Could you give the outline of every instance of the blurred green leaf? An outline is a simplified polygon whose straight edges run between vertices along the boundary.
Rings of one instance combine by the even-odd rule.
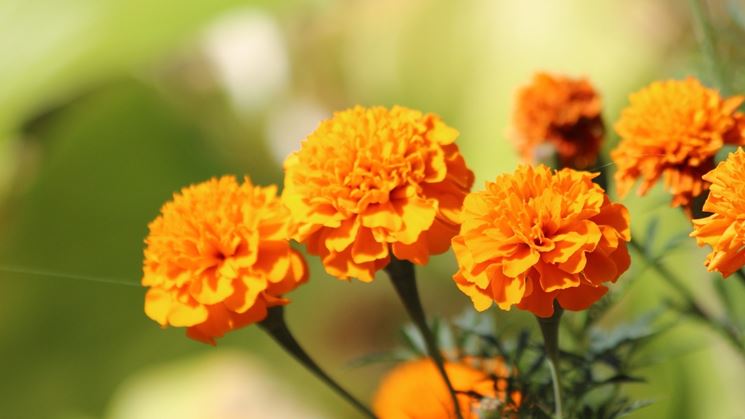
[[[593,354],[598,355],[614,350],[625,344],[637,342],[653,336],[664,330],[653,325],[663,312],[661,309],[656,309],[641,316],[635,321],[631,323],[622,324],[615,326],[612,330],[607,331],[597,328],[591,329],[590,334],[590,349]]]
[[[611,418],[617,418],[624,417],[628,416],[636,411],[649,406],[655,402],[652,400],[638,400],[636,401],[629,402],[627,406],[623,407],[619,412]]]
[[[657,252],[658,256],[654,259],[658,261],[676,251],[683,245],[687,243],[690,244],[694,243],[694,241],[690,236],[690,231],[683,231],[676,234],[672,234],[663,244]]]
[[[0,81],[4,91],[0,98],[0,139],[25,118],[66,98],[74,97],[81,91],[87,91],[107,81],[137,72],[138,67],[153,61],[166,52],[184,44],[205,24],[220,14],[240,6],[273,5],[265,0],[240,0],[188,1],[164,0],[155,2],[144,0],[73,0],[62,2],[50,0],[29,1],[17,0],[1,0],[0,5]],[[296,1],[283,1],[282,7],[289,6]]]
[[[729,13],[732,18],[740,27],[745,32],[745,1],[741,0],[727,0],[727,9]]]
[[[405,325],[401,328],[401,333],[404,339],[405,344],[407,348],[420,356],[426,356],[427,352],[426,345],[422,336],[418,329],[415,325],[409,323]]]
[[[149,87],[129,80],[111,85],[71,105],[40,131],[43,165],[30,184],[6,209],[4,234],[0,238],[0,259],[1,263],[27,266],[64,273],[127,278],[135,285],[139,282],[143,244],[148,222],[153,219],[162,203],[182,186],[223,172],[192,122],[182,119]],[[181,329],[162,330],[142,313],[143,291],[140,287],[125,287],[67,279],[3,274],[2,281],[4,292],[14,297],[3,302],[8,306],[2,324],[12,326],[0,328],[0,339],[13,345],[0,345],[0,369],[13,378],[13,386],[4,386],[0,399],[3,405],[3,416],[11,418],[50,418],[53,412],[80,412],[99,417],[114,388],[137,367],[203,348],[185,338]]]

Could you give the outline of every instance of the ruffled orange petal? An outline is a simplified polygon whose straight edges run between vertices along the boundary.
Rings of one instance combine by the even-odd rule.
[[[744,118],[735,105],[743,102],[743,97],[722,98],[717,91],[705,87],[696,79],[690,77],[684,80],[672,80],[655,82],[630,96],[630,104],[623,112],[615,127],[622,140],[611,155],[618,169],[615,175],[618,193],[623,196],[630,190],[636,180],[642,180],[638,193],[643,195],[662,178],[666,189],[673,195],[671,206],[682,206],[690,211],[691,200],[708,189],[709,184],[701,176],[713,169],[715,154],[726,144],[745,145],[745,132],[742,128]]]
[[[706,174],[704,178],[711,183],[710,193],[704,205],[704,211],[713,212],[710,216],[693,221],[694,228],[691,236],[695,237],[699,245],[709,245],[712,249],[705,263],[709,271],[719,271],[725,278],[745,266],[745,206],[745,152],[741,148],[731,154],[712,171]]]
[[[390,109],[379,107],[368,108],[358,107],[335,113],[331,119],[322,122],[318,129],[304,140],[300,149],[285,161],[286,174],[283,198],[294,219],[293,238],[305,244],[309,253],[321,256],[327,272],[341,279],[357,278],[366,282],[372,281],[376,272],[388,263],[391,250],[399,258],[418,264],[426,263],[430,255],[445,252],[459,225],[462,202],[473,182],[473,173],[467,168],[455,142],[459,133],[442,122],[439,117],[397,106]]]
[[[601,284],[615,281],[629,267],[630,261],[626,246],[630,236],[628,212],[619,204],[611,203],[604,191],[592,181],[594,174],[565,169],[555,172],[543,165],[536,167],[520,166],[514,174],[499,176],[495,182],[486,184],[486,190],[469,194],[464,201],[463,221],[459,234],[451,240],[459,269],[453,277],[461,291],[468,295],[478,310],[489,308],[492,299],[502,309],[507,310],[513,305],[542,317],[549,317],[553,312],[553,302],[567,292],[568,309],[587,307],[603,295],[599,290]]]
[[[143,271],[142,284],[149,288],[145,298],[145,314],[163,326],[186,327],[188,336],[209,343],[229,331],[263,319],[268,304],[286,304],[290,301],[281,296],[307,280],[307,267],[299,254],[291,249],[288,241],[289,227],[289,212],[276,195],[276,187],[257,188],[247,179],[240,185],[234,177],[228,176],[185,188],[164,205],[159,216],[149,226]]]
[[[581,311],[590,307],[594,301],[599,300],[608,290],[608,288],[604,286],[592,286],[583,284],[583,285],[574,288],[566,289],[557,295],[557,299],[562,307],[569,310]]]

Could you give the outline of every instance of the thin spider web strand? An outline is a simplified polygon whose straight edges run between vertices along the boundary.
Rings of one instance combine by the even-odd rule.
[[[71,279],[83,281],[131,287],[135,287],[140,288],[139,284],[120,279],[96,277],[78,274],[56,272],[38,269],[19,266],[4,266],[0,265],[0,272],[53,278]],[[615,165],[615,162],[611,161],[607,163],[587,170],[590,171],[597,171]],[[637,157],[652,156],[657,156],[657,154],[644,154]]]
[[[77,274],[56,272],[19,266],[4,266],[0,265],[0,272],[44,277],[70,279],[107,284],[118,285],[132,287],[140,287],[140,284],[118,279],[97,277]]]

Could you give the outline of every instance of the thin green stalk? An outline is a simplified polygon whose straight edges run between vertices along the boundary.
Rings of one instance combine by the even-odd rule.
[[[657,272],[686,302],[690,313],[695,317],[711,326],[723,336],[745,357],[745,346],[741,340],[738,331],[719,321],[706,312],[698,302],[690,290],[668,269],[663,265],[655,262],[649,259],[643,246],[632,238],[629,244],[636,252],[639,257],[643,259],[645,263]]]
[[[694,21],[694,27],[697,40],[706,59],[710,74],[719,89],[725,94],[729,92],[729,84],[726,77],[724,68],[721,64],[716,48],[716,44],[714,32],[707,12],[701,0],[688,0],[689,7]]]
[[[444,360],[434,336],[427,324],[426,319],[417,288],[414,265],[410,262],[397,259],[393,257],[385,269],[388,274],[397,293],[409,316],[422,335],[429,355],[435,363],[450,393],[455,410],[457,419],[463,419],[455,391],[444,367]]]
[[[265,320],[259,323],[259,326],[275,340],[278,344],[318,378],[338,393],[343,398],[351,404],[361,413],[366,417],[375,419],[376,417],[370,409],[353,396],[323,371],[305,351],[297,341],[289,330],[284,317],[284,306],[276,306],[268,309],[268,314]]]
[[[554,395],[555,410],[554,419],[563,419],[563,409],[561,391],[561,379],[559,365],[559,330],[560,320],[564,310],[555,301],[553,316],[546,318],[535,316],[538,322],[543,336],[547,363],[549,368],[552,380]]]

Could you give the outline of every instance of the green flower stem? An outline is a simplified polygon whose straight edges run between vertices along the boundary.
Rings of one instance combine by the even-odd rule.
[[[669,270],[663,265],[649,259],[643,246],[632,238],[629,244],[636,252],[639,257],[643,259],[644,263],[653,269],[685,300],[688,307],[688,312],[698,319],[711,326],[730,342],[735,349],[736,349],[745,357],[745,347],[737,330],[713,317],[705,311],[688,288]]]
[[[712,214],[711,213],[704,211],[703,208],[709,196],[709,191],[707,190],[692,199],[690,209],[690,214],[686,214],[683,210],[687,217],[693,219],[697,219],[704,218]]]
[[[457,400],[456,393],[453,387],[444,367],[444,360],[434,336],[427,324],[426,319],[417,288],[414,265],[411,262],[397,259],[393,257],[385,269],[388,274],[397,293],[409,316],[422,335],[427,348],[428,353],[435,363],[450,393],[455,409],[455,414],[458,419],[462,419],[462,414]]]
[[[559,365],[559,330],[560,320],[563,313],[563,310],[556,301],[554,304],[554,312],[552,316],[548,318],[536,316],[544,339],[544,347],[548,366],[551,374],[553,386],[555,407],[554,419],[563,419],[563,410],[561,392],[561,381]]]
[[[710,22],[708,15],[701,0],[688,0],[689,7],[692,15],[697,40],[707,62],[709,72],[717,86],[724,94],[729,93],[729,86],[724,69],[719,58],[716,48],[716,43],[713,29]]]
[[[340,385],[325,373],[303,349],[294,337],[288,328],[284,316],[284,306],[276,306],[268,309],[268,316],[258,325],[276,342],[286,351],[318,378],[338,393],[343,398],[355,407],[361,413],[366,417],[375,419],[376,417],[371,410],[348,392]]]

